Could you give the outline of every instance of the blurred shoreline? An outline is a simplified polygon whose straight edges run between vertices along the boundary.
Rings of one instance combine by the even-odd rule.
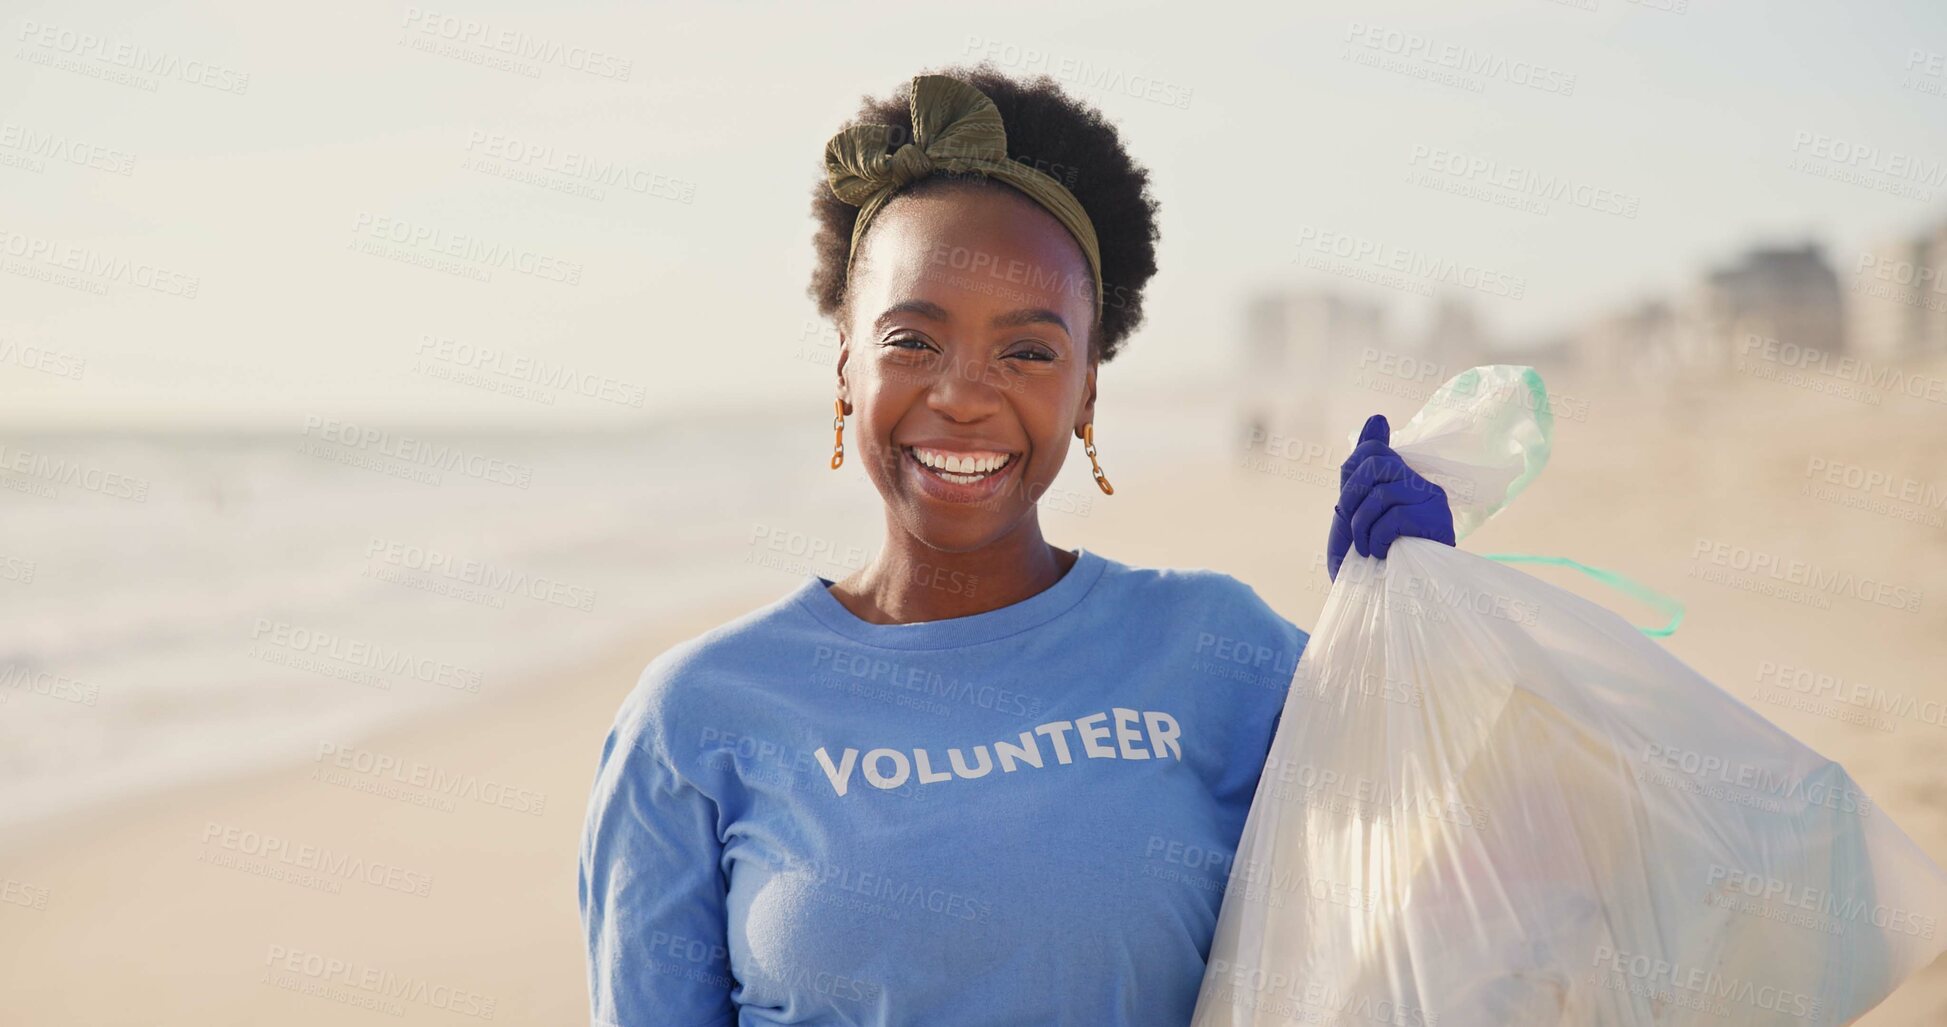
[[[0,865],[12,899],[0,904],[0,929],[23,942],[0,976],[22,1022],[344,1022],[347,1009],[268,965],[290,951],[342,958],[494,999],[499,1021],[557,1023],[586,1016],[573,868],[586,791],[611,716],[647,661],[668,646],[786,593],[809,571],[842,578],[877,546],[879,505],[867,482],[814,467],[786,483],[711,496],[726,521],[715,534],[682,538],[692,576],[641,569],[625,530],[593,548],[664,604],[638,618],[615,611],[608,638],[555,648],[555,663],[497,675],[494,692],[343,730],[310,727],[271,764],[178,786],[156,782],[147,797],[75,809],[13,833]],[[1689,613],[1668,649],[1848,771],[1935,860],[1947,858],[1947,720],[1923,716],[1947,701],[1947,531],[1907,483],[1947,487],[1941,407],[1898,396],[1873,406],[1754,374],[1683,396],[1551,379],[1563,403],[1549,470],[1462,548],[1564,555],[1618,571],[1685,602]],[[1249,442],[1225,416],[1122,408],[1099,439],[1114,498],[1077,490],[1043,507],[1044,535],[1138,566],[1211,567],[1250,583],[1279,613],[1309,630],[1326,595],[1322,548],[1344,440],[1364,413],[1383,412],[1403,424],[1435,384],[1341,390],[1326,433]],[[1723,553],[1773,556],[1904,588],[1919,598],[1911,608],[1774,579]],[[1947,1007],[1947,960],[1924,970],[1860,1024],[1928,1023]],[[1822,675],[1910,700],[1870,717],[1841,703],[1803,701],[1791,683]],[[1588,581],[1544,570],[1536,574],[1642,622],[1646,611]],[[381,884],[332,876],[299,852],[386,867]],[[95,983],[106,970],[130,1000],[103,1010]],[[408,1004],[396,1013],[407,1022],[447,1022],[452,1011]],[[1855,469],[1893,482],[1878,495],[1843,484]],[[633,524],[643,506],[618,505],[613,523]],[[1175,458],[1136,456],[1147,439]],[[42,697],[13,695],[12,711]],[[1918,369],[1947,375],[1947,361]]]
[[[337,741],[308,759],[180,786],[141,802],[132,797],[67,812],[37,824],[1,855],[13,892],[38,902],[0,904],[0,929],[24,944],[0,973],[11,1012],[22,1023],[268,1022],[318,1025],[346,1023],[345,996],[302,992],[320,981],[275,972],[274,953],[325,954],[481,998],[499,1023],[566,1023],[586,1018],[586,1001],[576,901],[575,856],[587,790],[613,713],[647,661],[669,644],[739,613],[746,604],[732,601],[711,612],[693,612],[486,706],[407,721]],[[492,784],[441,800],[442,785],[426,783],[424,770]],[[408,1022],[445,1022],[453,1011],[408,1002],[398,1009]],[[107,969],[122,1000],[105,1008],[95,983]],[[385,869],[349,876],[332,871],[334,859]]]
[[[410,719],[482,705],[703,603],[787,591],[814,570],[837,579],[864,565],[883,533],[877,498],[857,464],[829,471],[829,414],[760,410],[664,421],[654,429],[430,434],[365,422],[295,418],[289,431],[0,435],[0,502],[8,506],[9,535],[0,541],[0,731],[0,850],[17,830],[66,810],[265,765],[308,759],[320,743]],[[1217,403],[1159,404],[1121,396],[1099,430],[1107,464],[1123,475],[1209,457],[1223,446],[1224,411]],[[1073,458],[1041,504],[1050,523],[1083,523],[1102,498]]]

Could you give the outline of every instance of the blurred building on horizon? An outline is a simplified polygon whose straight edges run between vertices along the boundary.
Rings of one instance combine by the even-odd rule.
[[[1333,389],[1348,384],[1422,398],[1454,373],[1480,363],[1524,363],[1549,374],[1572,373],[1615,384],[1670,387],[1753,371],[1754,362],[1819,362],[1849,357],[1868,362],[1899,363],[1947,354],[1947,217],[1918,231],[1833,260],[1819,240],[1747,245],[1733,260],[1709,269],[1671,296],[1646,296],[1602,312],[1556,334],[1524,340],[1509,339],[1483,320],[1474,304],[1452,293],[1437,294],[1426,301],[1423,327],[1414,333],[1397,328],[1391,303],[1337,285],[1305,280],[1261,290],[1246,303],[1239,418],[1247,438],[1262,438],[1266,430],[1315,435],[1323,429]]]
[[[1858,255],[1848,287],[1849,313],[1848,337],[1855,349],[1868,356],[1895,358],[1947,352],[1947,218],[1928,229],[1903,238],[1889,240]]]

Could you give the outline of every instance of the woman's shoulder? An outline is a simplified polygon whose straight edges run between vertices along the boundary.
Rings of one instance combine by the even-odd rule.
[[[814,641],[793,593],[716,625],[671,641],[645,665],[617,713],[614,730],[632,742],[651,748],[668,748],[670,740],[710,730],[711,724],[730,716],[738,697],[777,674],[763,672],[788,667],[793,659],[807,665],[811,658],[806,647]]]
[[[1238,638],[1282,637],[1301,647],[1310,635],[1277,612],[1252,585],[1228,573],[1212,569],[1137,566],[1110,559],[1105,581],[1120,594],[1118,598],[1132,608],[1153,610],[1179,624],[1189,619]]]

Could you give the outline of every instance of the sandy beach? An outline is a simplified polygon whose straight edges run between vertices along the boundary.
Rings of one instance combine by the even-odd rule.
[[[0,853],[0,987],[8,1024],[414,1024],[586,1022],[582,956],[575,900],[575,851],[588,785],[610,716],[645,662],[668,645],[782,593],[776,591],[647,627],[626,646],[529,685],[505,700],[321,747],[313,761],[73,816]],[[1689,605],[1683,628],[1666,643],[1686,661],[1849,770],[1895,821],[1940,861],[1947,856],[1947,723],[1920,713],[1873,714],[1799,704],[1764,683],[1779,665],[1870,684],[1923,709],[1947,696],[1947,531],[1899,497],[1849,503],[1846,486],[1820,484],[1833,463],[1947,487],[1947,407],[1894,393],[1868,404],[1741,374],[1687,399],[1584,391],[1584,382],[1550,382],[1567,400],[1551,467],[1520,500],[1464,544],[1467,549],[1562,555],[1620,571]],[[1250,582],[1285,616],[1309,628],[1324,598],[1323,547],[1337,464],[1258,464],[1116,474],[1117,495],[1049,534],[1058,545],[1081,544],[1130,564],[1216,567]],[[1813,596],[1754,587],[1715,559],[1728,545],[1871,577],[1920,593],[1917,609],[1898,609],[1846,595]],[[1861,1023],[1874,1027],[1947,1023],[1947,960],[1927,968]],[[374,973],[414,983],[402,1000],[379,999],[338,982]],[[1645,622],[1652,614],[1569,575],[1543,575]],[[348,878],[307,873],[314,854],[365,861],[368,871]],[[1373,392],[1369,407],[1405,419],[1419,399]],[[457,795],[428,783],[444,776],[478,779]]]
[[[664,643],[735,613],[727,610],[644,638],[643,645],[590,664],[504,704],[359,740],[314,762],[89,814],[6,856],[6,877],[39,891],[42,907],[0,906],[8,952],[1,988],[9,997],[9,1022],[24,1024],[233,1024],[460,1023],[560,1024],[586,1021],[583,966],[576,909],[575,851],[587,788],[609,718],[642,667]],[[346,1000],[352,989],[305,993],[331,979],[312,956],[424,983],[425,999],[374,1010]],[[493,783],[446,807],[426,803],[440,791],[373,768],[378,757]],[[351,880],[321,880],[303,847],[383,866]]]
[[[962,610],[1024,597],[1008,567],[903,544],[952,520],[922,497],[964,496],[996,553],[1032,507],[1045,543],[1138,569],[1227,573],[1308,634],[1333,603],[1332,669],[1360,659],[1359,689],[1292,690],[1295,638],[1223,582],[1114,578],[1095,560],[1037,606],[992,614],[991,654],[854,628],[829,608],[683,679],[695,694],[645,705],[658,730],[601,801],[630,864],[600,883],[631,942],[595,953],[603,974],[654,991],[651,1027],[697,1027],[689,1006],[741,991],[743,1019],[869,1027],[862,1020],[1085,1020],[1179,1027],[1186,990],[1283,1027],[1508,1027],[1558,992],[1669,1027],[1754,1027],[1760,1014],[1824,1007],[1765,1027],[1947,1027],[1947,940],[1947,6],[1947,0],[1861,4],[1716,0],[984,5],[977,12],[864,4],[402,4],[19,4],[0,71],[0,491],[0,1027],[559,1027],[592,1023],[579,883],[582,837],[607,735],[647,666],[680,644],[833,580],[906,581]],[[1548,468],[1440,563],[1529,574],[1629,621],[1561,604],[1615,645],[1529,646],[1526,596],[1392,571],[1384,618],[1340,617],[1325,554],[1344,461],[1374,412],[1398,432],[1471,367],[1535,365],[1555,428]],[[641,807],[723,819],[737,966],[651,852],[705,880],[719,867]],[[1277,949],[1291,922],[1240,931],[1261,951],[1189,951],[1228,894],[1271,911],[1353,928],[1299,957]],[[1010,453],[989,477],[929,479],[917,447]],[[1340,645],[1339,626],[1419,632],[1428,645]],[[1261,852],[1225,844],[1248,792]],[[1812,1022],[1858,994],[1888,993],[1847,1024]],[[1817,754],[1751,752],[1770,723]],[[1332,716],[1376,693],[1385,731]],[[1312,727],[1261,772],[1275,724]],[[1275,858],[1290,837],[1344,860]],[[1472,381],[1532,400],[1532,377]],[[1462,447],[1415,454],[1435,480]],[[1462,402],[1454,423],[1506,425]]]

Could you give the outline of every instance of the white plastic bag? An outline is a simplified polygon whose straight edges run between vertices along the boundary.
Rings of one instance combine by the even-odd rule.
[[[1193,1027],[1306,1023],[1451,1027],[1547,1025],[1849,1024],[1947,947],[1947,876],[1861,792],[1850,776],[1687,667],[1617,614],[1503,564],[1424,539],[1399,539],[1384,562],[1348,553],[1301,660],[1233,863]],[[1391,441],[1409,466],[1445,488],[1462,538],[1519,492],[1546,463],[1551,425],[1544,391],[1532,368],[1478,367],[1449,381]]]

